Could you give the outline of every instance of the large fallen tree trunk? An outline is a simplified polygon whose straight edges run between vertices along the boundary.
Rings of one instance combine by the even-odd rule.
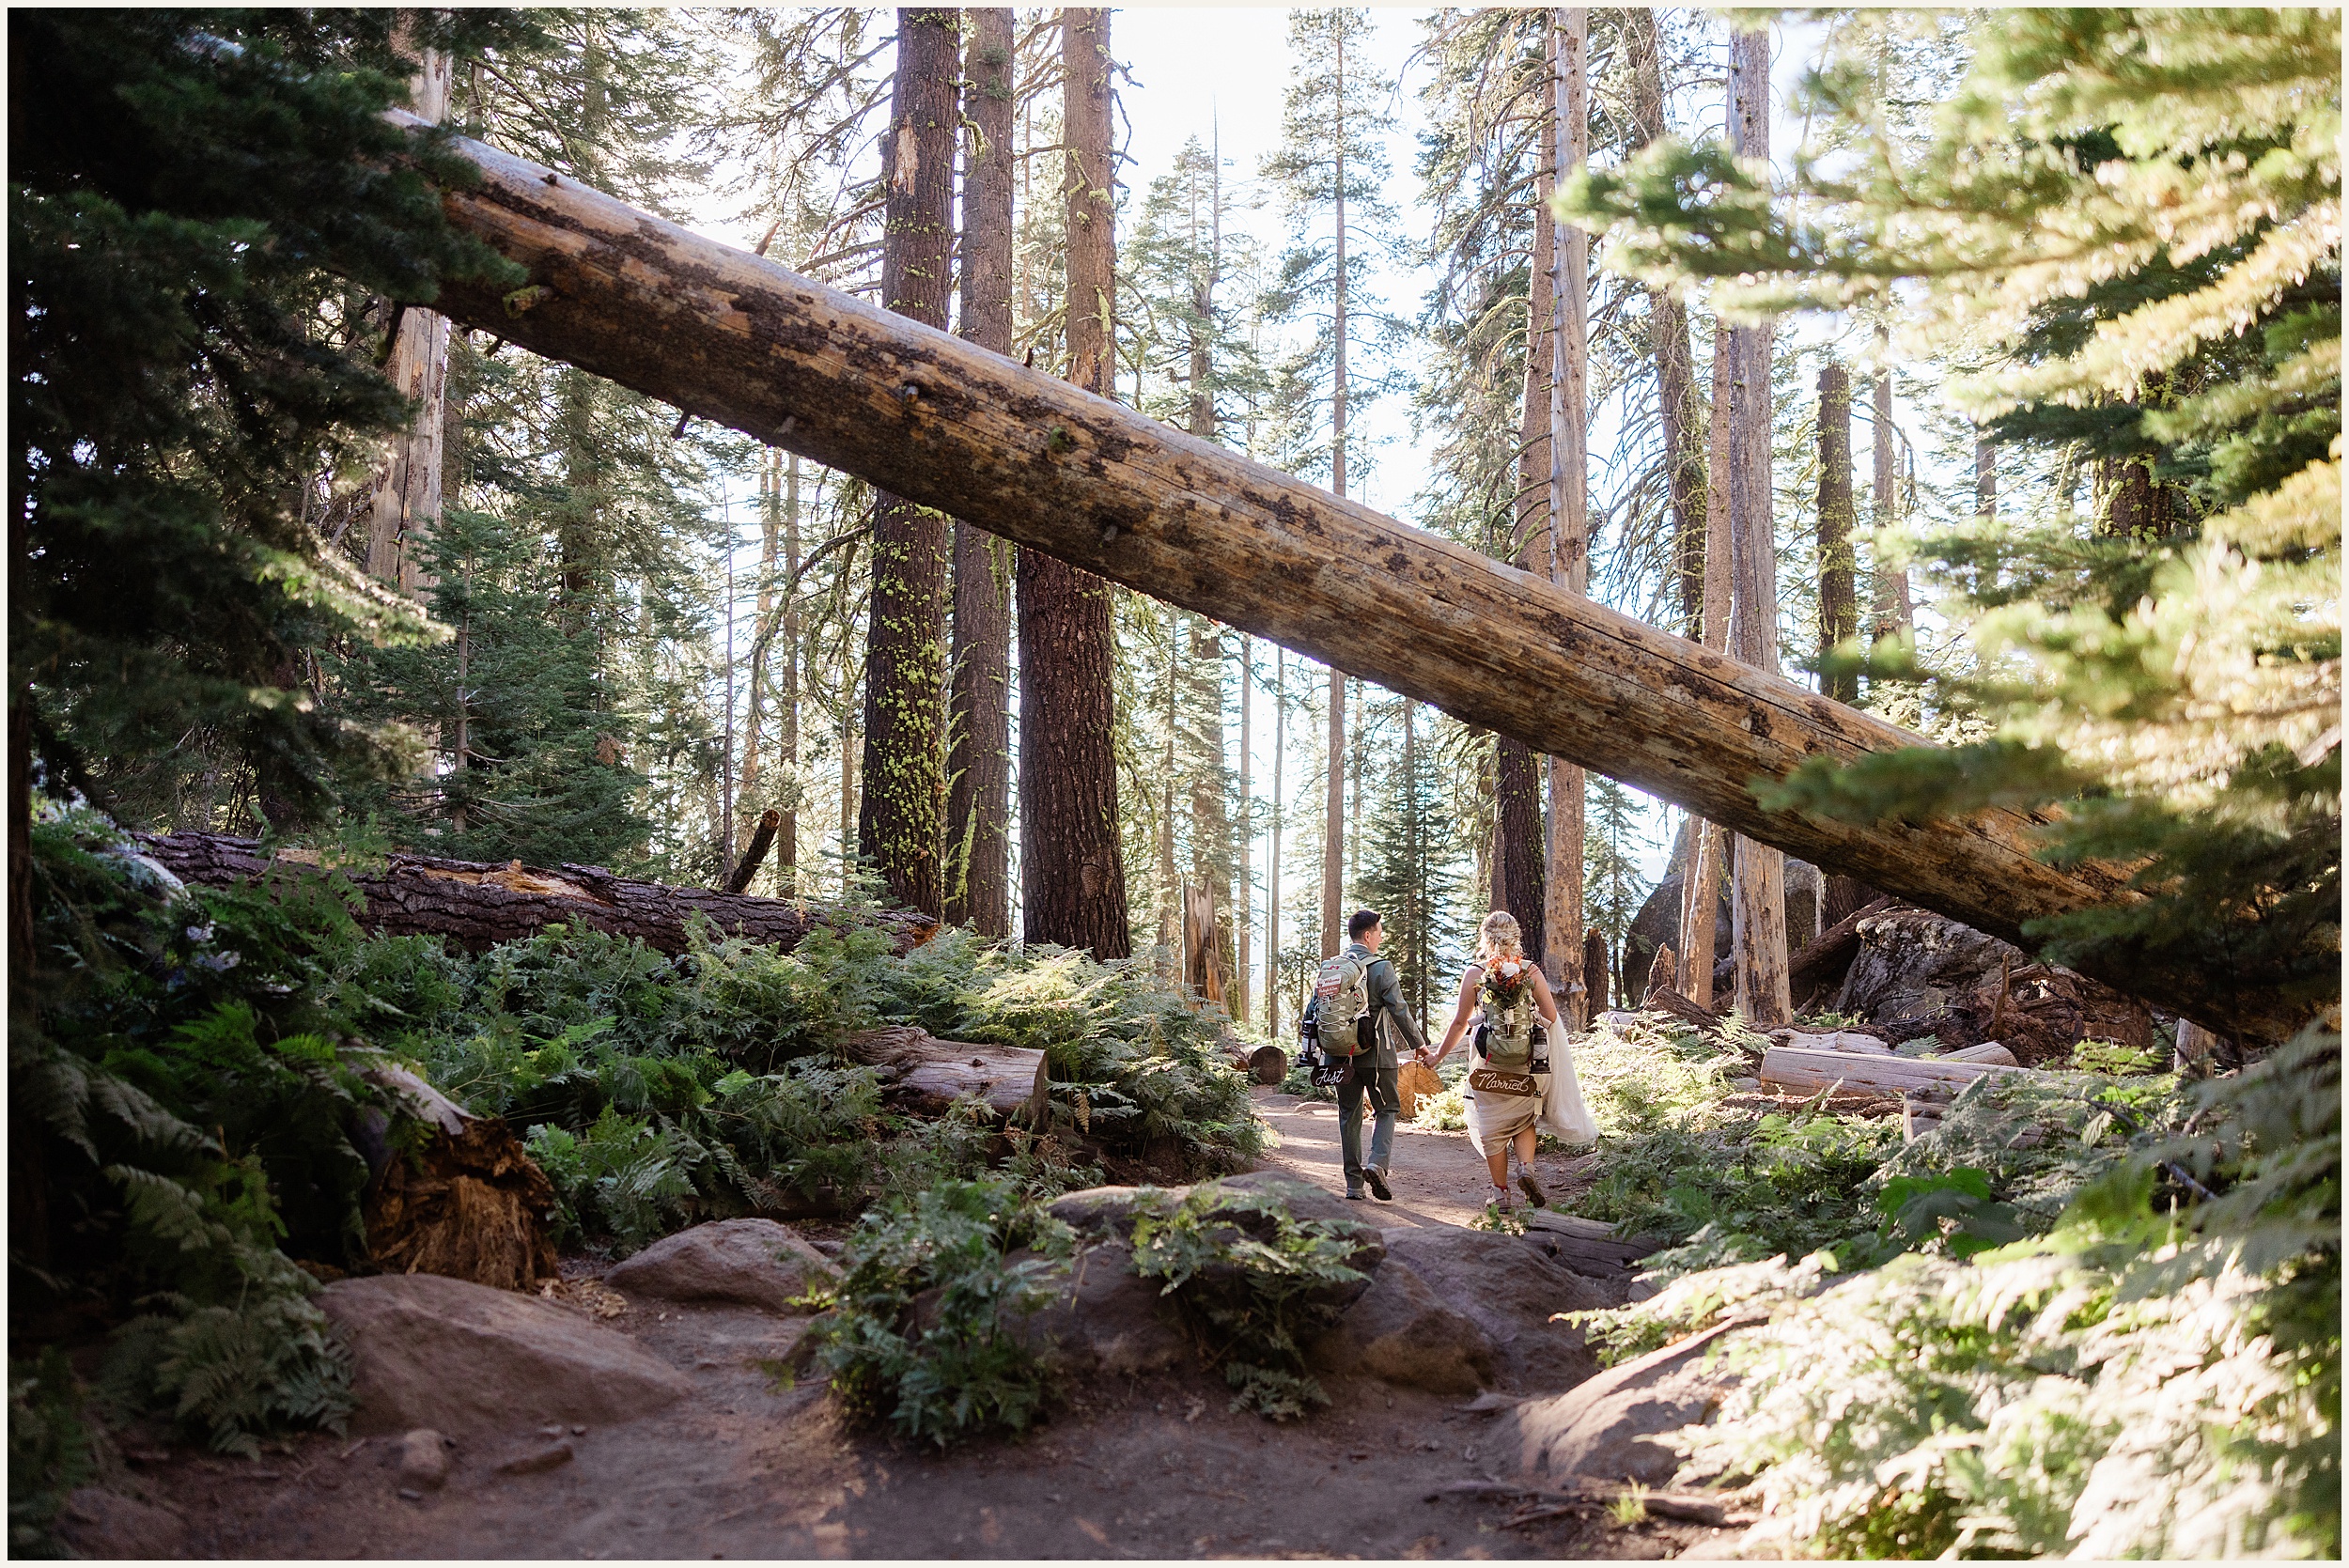
[[[383,935],[442,935],[473,951],[527,937],[555,924],[639,939],[670,955],[686,951],[688,924],[696,913],[708,918],[719,935],[742,937],[789,951],[814,928],[845,919],[886,928],[901,954],[929,938],[936,923],[910,913],[859,910],[851,918],[786,900],[738,895],[618,877],[601,868],[568,864],[556,868],[463,862],[395,852],[380,869],[343,868],[342,873],[366,899],[361,924]],[[319,862],[312,851],[281,851],[271,859],[257,840],[212,834],[138,834],[143,851],[186,883],[224,887]]]
[[[1774,1046],[1766,1054],[1758,1077],[1765,1085],[1809,1094],[1829,1089],[1893,1094],[1944,1087],[1961,1087],[1983,1076],[2021,1070],[1986,1061],[1962,1061],[1945,1057],[1929,1059]]]
[[[1819,754],[1840,758],[1925,743],[1917,736],[1150,419],[1124,407],[639,210],[525,161],[462,139],[482,183],[443,198],[455,225],[529,271],[527,286],[506,292],[451,281],[434,304],[452,318],[804,456],[1163,599],[1195,610],[1684,806],[1696,815],[2010,939],[2032,920],[2136,896],[2121,869],[2097,862],[2058,868],[2034,857],[2035,818],[2002,809],[1938,822],[1855,824],[1760,808],[1750,787]],[[2122,962],[2102,974],[2228,1033],[2275,1039],[2295,1028],[2305,1013],[2213,964],[2188,970]]]

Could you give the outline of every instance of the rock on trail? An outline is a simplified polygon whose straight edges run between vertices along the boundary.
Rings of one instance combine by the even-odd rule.
[[[421,1274],[345,1279],[322,1288],[317,1300],[353,1355],[354,1433],[389,1435],[425,1426],[460,1437],[546,1421],[605,1423],[635,1419],[672,1404],[692,1390],[690,1379],[623,1333],[599,1327],[550,1301],[449,1278]]]
[[[769,1219],[740,1219],[700,1224],[659,1240],[611,1268],[603,1282],[625,1293],[682,1301],[734,1301],[786,1313],[795,1311],[791,1303],[814,1283],[833,1278],[834,1270],[824,1255],[787,1226]]]

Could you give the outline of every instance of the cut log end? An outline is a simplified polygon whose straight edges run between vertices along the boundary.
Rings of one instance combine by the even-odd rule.
[[[1036,1049],[939,1039],[915,1027],[892,1027],[860,1032],[849,1040],[847,1050],[850,1059],[878,1069],[889,1098],[926,1114],[941,1114],[957,1101],[977,1097],[997,1119],[1040,1125],[1050,1089],[1045,1053]]]

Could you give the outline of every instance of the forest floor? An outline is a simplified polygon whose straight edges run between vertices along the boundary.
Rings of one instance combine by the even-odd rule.
[[[443,1490],[402,1496],[394,1438],[303,1437],[255,1463],[179,1450],[138,1455],[145,1488],[187,1519],[189,1555],[242,1558],[1656,1558],[1721,1551],[1727,1533],[1654,1520],[1628,1527],[1569,1515],[1510,1528],[1510,1500],[1429,1497],[1443,1483],[1506,1473],[1501,1454],[1483,1451],[1493,1421],[1465,1401],[1352,1379],[1330,1379],[1331,1406],[1288,1426],[1229,1411],[1225,1390],[1190,1372],[1086,1385],[1025,1438],[972,1442],[941,1456],[845,1424],[820,1383],[781,1387],[766,1369],[786,1356],[806,1323],[740,1307],[640,1303],[608,1321],[693,1379],[695,1395],[660,1414],[570,1437],[576,1459],[544,1474],[499,1476],[497,1465],[545,1444],[535,1430],[460,1446]],[[1462,1224],[1481,1214],[1485,1174],[1464,1135],[1398,1134],[1392,1204],[1365,1202],[1363,1217],[1388,1226]],[[1265,1163],[1342,1192],[1335,1108],[1258,1089],[1257,1109],[1283,1140]],[[1563,1190],[1571,1161],[1545,1157],[1542,1174]],[[601,1272],[590,1260],[566,1260],[567,1277]]]

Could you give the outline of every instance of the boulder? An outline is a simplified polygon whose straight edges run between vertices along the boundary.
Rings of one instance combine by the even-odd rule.
[[[400,1484],[416,1489],[438,1489],[445,1483],[450,1470],[449,1448],[452,1440],[432,1428],[415,1428],[401,1438],[397,1451],[397,1472]]]
[[[1071,1264],[1059,1296],[1042,1310],[1011,1324],[1014,1332],[1057,1368],[1071,1374],[1136,1374],[1170,1369],[1190,1359],[1190,1343],[1172,1300],[1162,1296],[1160,1281],[1142,1279],[1133,1272],[1131,1247],[1122,1240],[1105,1239],[1083,1248]]]
[[[834,1277],[831,1262],[787,1225],[763,1219],[738,1219],[697,1225],[657,1241],[616,1265],[605,1276],[605,1283],[625,1293],[671,1299],[740,1302],[786,1314],[797,1311],[790,1303],[813,1283]]]
[[[1081,1236],[1129,1238],[1138,1215],[1148,1206],[1164,1200],[1179,1201],[1190,1189],[1184,1187],[1107,1186],[1066,1193],[1046,1205],[1049,1213],[1071,1225]]]
[[[615,1423],[663,1408],[691,1390],[691,1379],[624,1336],[550,1301],[440,1276],[419,1274],[346,1279],[322,1287],[316,1299],[353,1354],[354,1431],[380,1434],[428,1426],[457,1436],[506,1431],[545,1421]]]
[[[1896,1043],[1931,1037],[1943,1048],[1962,1048],[1991,1041],[2001,1042],[2023,1067],[2062,1063],[2077,1041],[2092,1037],[2143,1050],[2154,1038],[2154,1017],[2145,1005],[2076,971],[2033,961],[2013,945],[1936,914],[1897,904],[1856,921],[1859,946],[1834,1003],[1836,1011],[1867,1018]]]
[[[1278,1171],[1261,1171],[1219,1178],[1190,1190],[1206,1189],[1277,1197],[1295,1219],[1326,1220],[1363,1232],[1365,1240],[1377,1240],[1379,1228],[1364,1220],[1362,1207],[1319,1187]]]
[[[1659,1437],[1710,1419],[1735,1375],[1705,1364],[1714,1343],[1744,1323],[1731,1323],[1599,1374],[1562,1394],[1521,1404],[1506,1420],[1511,1425],[1500,1435],[1503,1451],[1512,1440],[1518,1445],[1520,1467],[1530,1479],[1551,1485],[1579,1479],[1660,1487],[1671,1482],[1682,1462],[1678,1452]]]
[[[81,1557],[96,1559],[163,1559],[185,1556],[187,1527],[181,1516],[171,1509],[91,1486],[71,1491],[56,1521],[56,1534]]]
[[[1501,1382],[1517,1387],[1558,1389],[1580,1382],[1598,1370],[1579,1328],[1550,1321],[1552,1314],[1621,1305],[1622,1284],[1603,1285],[1572,1270],[1547,1252],[1540,1234],[1518,1235],[1447,1227],[1407,1228],[1388,1233],[1385,1270],[1403,1268],[1416,1275],[1435,1300],[1478,1327],[1493,1348],[1494,1371]]]
[[[1495,1353],[1490,1339],[1475,1322],[1445,1306],[1415,1271],[1390,1259],[1375,1276],[1369,1288],[1332,1328],[1308,1346],[1309,1361],[1316,1370],[1340,1374],[1361,1374],[1437,1393],[1474,1393],[1495,1380]]]

